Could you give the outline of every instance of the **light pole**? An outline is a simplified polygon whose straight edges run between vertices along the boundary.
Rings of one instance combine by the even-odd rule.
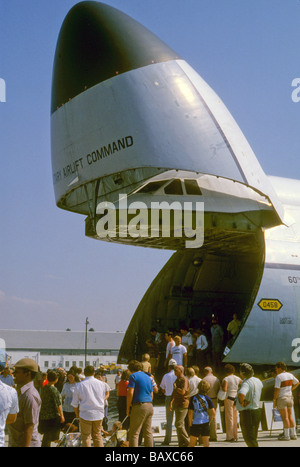
[[[86,318],[85,325],[85,366],[86,368],[87,356],[87,327],[89,323],[88,318]]]

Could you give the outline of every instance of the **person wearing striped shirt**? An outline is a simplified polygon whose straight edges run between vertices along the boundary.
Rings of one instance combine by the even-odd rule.
[[[294,402],[293,398],[292,391],[296,389],[300,383],[296,377],[292,374],[286,371],[287,369],[285,362],[278,362],[275,366],[276,377],[275,379],[273,403],[273,409],[277,408],[281,416],[283,423],[284,430],[283,434],[278,438],[281,440],[289,440],[291,439],[296,440],[297,438],[294,418],[293,415],[293,408]]]

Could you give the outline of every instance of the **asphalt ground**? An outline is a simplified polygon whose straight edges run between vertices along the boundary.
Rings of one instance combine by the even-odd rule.
[[[258,441],[259,447],[270,448],[300,448],[300,430],[298,427],[298,440],[283,441],[279,441],[278,437],[281,432],[280,430],[273,431],[272,433],[264,431],[258,433]],[[237,442],[226,442],[226,434],[218,434],[218,441],[210,442],[210,447],[217,448],[236,448],[247,447],[241,435]],[[161,449],[163,441],[163,437],[154,437],[154,449]],[[168,450],[178,449],[177,437],[172,435],[172,440],[170,445],[168,446]],[[8,443],[8,438],[6,435],[6,447]],[[52,447],[56,447],[56,443],[52,443]],[[197,445],[194,449],[202,446]]]
[[[258,437],[258,441],[259,447],[272,448],[276,447],[280,448],[285,447],[293,448],[300,447],[300,429],[298,429],[298,439],[289,441],[279,441],[278,438],[282,431],[278,430],[270,432],[259,432]],[[218,442],[210,442],[210,447],[217,448],[228,448],[247,447],[247,446],[242,437],[241,434],[237,442],[226,442],[226,434],[218,434]],[[172,436],[172,441],[169,448],[174,448],[178,447],[177,440],[176,436]],[[160,447],[163,441],[163,437],[159,438],[155,438],[155,447]]]

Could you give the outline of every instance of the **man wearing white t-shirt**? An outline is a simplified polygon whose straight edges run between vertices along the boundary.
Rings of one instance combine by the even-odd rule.
[[[193,338],[192,334],[188,331],[188,329],[186,325],[182,325],[180,328],[181,338],[181,343],[186,347],[187,351],[188,366],[190,366],[192,364],[193,354],[194,349],[193,346]]]
[[[273,407],[276,408],[277,407],[282,419],[284,428],[284,433],[278,439],[283,440],[297,439],[295,424],[292,411],[294,403],[293,398],[292,391],[296,389],[300,383],[292,374],[286,371],[286,364],[283,362],[278,362],[275,366],[276,377],[275,381],[273,403]]]
[[[185,368],[187,367],[187,351],[186,347],[181,344],[181,337],[179,336],[175,336],[174,339],[175,344],[171,349],[169,355],[169,359],[174,359],[177,363],[177,365],[182,366]]]

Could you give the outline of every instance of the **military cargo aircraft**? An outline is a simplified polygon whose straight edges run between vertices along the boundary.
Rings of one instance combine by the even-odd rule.
[[[155,326],[159,332],[178,328],[182,322],[192,327],[216,315],[224,328],[236,312],[241,323],[238,333],[226,343],[222,362],[243,362],[271,365],[283,360],[290,366],[299,366],[300,356],[300,181],[266,175],[242,132],[221,99],[186,61],[146,28],[119,10],[99,2],[87,1],[76,4],[66,16],[59,33],[53,68],[51,114],[51,135],[53,180],[57,206],[85,216],[86,236],[101,240],[145,247],[175,250],[173,255],[152,283],[132,318],[120,351],[119,361],[124,362],[141,354],[151,327]]]

